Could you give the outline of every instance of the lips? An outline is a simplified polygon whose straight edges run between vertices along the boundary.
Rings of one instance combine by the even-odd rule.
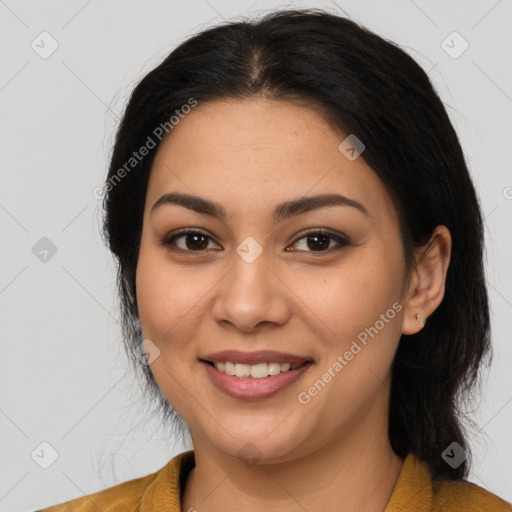
[[[199,359],[206,362],[232,362],[236,364],[244,364],[253,365],[261,363],[290,363],[291,365],[302,364],[308,361],[312,361],[312,357],[306,357],[293,354],[268,350],[249,352],[245,352],[233,350],[227,350],[209,354]]]
[[[201,361],[208,377],[215,387],[226,394],[234,398],[244,400],[258,400],[268,398],[282,391],[295,383],[313,365],[312,361],[306,362],[296,369],[275,375],[262,378],[247,377],[247,378],[228,375],[205,361]]]

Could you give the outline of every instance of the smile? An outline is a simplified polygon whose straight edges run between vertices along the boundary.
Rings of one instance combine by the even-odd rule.
[[[279,363],[275,362],[269,363],[261,363],[252,365],[246,364],[240,364],[232,362],[211,362],[215,367],[218,370],[228,375],[235,376],[241,378],[247,378],[249,377],[258,379],[278,375],[285,372],[292,371],[302,365],[299,363]]]
[[[214,362],[202,360],[201,363],[204,367],[210,380],[215,387],[231,397],[246,400],[252,400],[268,398],[278,393],[294,383],[314,364],[311,360],[300,363],[294,363],[292,367],[291,363],[260,363],[252,365],[229,362]]]

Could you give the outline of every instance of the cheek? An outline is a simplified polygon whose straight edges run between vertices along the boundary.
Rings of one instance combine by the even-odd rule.
[[[197,349],[197,330],[201,317],[208,313],[205,309],[206,302],[201,300],[212,286],[189,267],[186,271],[181,267],[171,264],[166,257],[152,247],[141,248],[136,275],[137,299],[144,337],[149,339],[159,348],[159,353],[151,365],[151,370],[157,384],[167,399],[183,418],[187,421],[187,404],[194,393],[188,386],[184,387],[190,367],[195,361],[195,353]]]
[[[154,250],[141,250],[136,275],[137,299],[141,322],[145,330],[153,336],[161,339],[166,336],[172,336],[182,331],[187,324],[193,321],[201,309],[200,304],[209,288],[208,283],[201,280],[201,276],[190,269],[186,270],[172,264],[163,256]]]
[[[396,308],[389,310],[400,298],[400,258],[384,254],[376,246],[368,247],[358,248],[338,265],[329,269],[328,273],[306,273],[301,276],[301,296],[322,330],[327,333],[337,349],[341,348],[341,340],[351,340],[378,321],[381,315],[385,315],[387,319],[396,318]],[[386,322],[386,331],[391,323]]]
[[[384,383],[390,368],[400,339],[402,307],[399,301],[400,281],[392,259],[376,258],[376,253],[369,249],[366,253],[360,251],[354,261],[347,260],[325,279],[306,278],[303,298],[307,298],[306,305],[315,312],[314,325],[309,326],[322,341],[322,357],[316,372],[309,377],[299,391],[303,392],[302,399],[311,401],[307,406],[310,412],[336,424],[341,423],[362,412],[385,387]]]

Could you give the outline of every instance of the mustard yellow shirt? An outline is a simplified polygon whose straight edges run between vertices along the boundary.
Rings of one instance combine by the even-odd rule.
[[[131,480],[92,494],[80,497],[36,512],[129,512],[133,511],[144,512],[180,512],[180,494],[189,472],[195,465],[194,451],[190,450],[174,457],[161,469],[144,477]],[[410,453],[406,458],[385,512],[512,512],[512,505],[473,483],[466,481],[447,481],[433,480],[427,465]]]

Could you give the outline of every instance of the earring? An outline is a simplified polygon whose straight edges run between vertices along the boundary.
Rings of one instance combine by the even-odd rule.
[[[422,322],[420,314],[416,314],[416,318],[419,323],[423,325],[423,322]]]

